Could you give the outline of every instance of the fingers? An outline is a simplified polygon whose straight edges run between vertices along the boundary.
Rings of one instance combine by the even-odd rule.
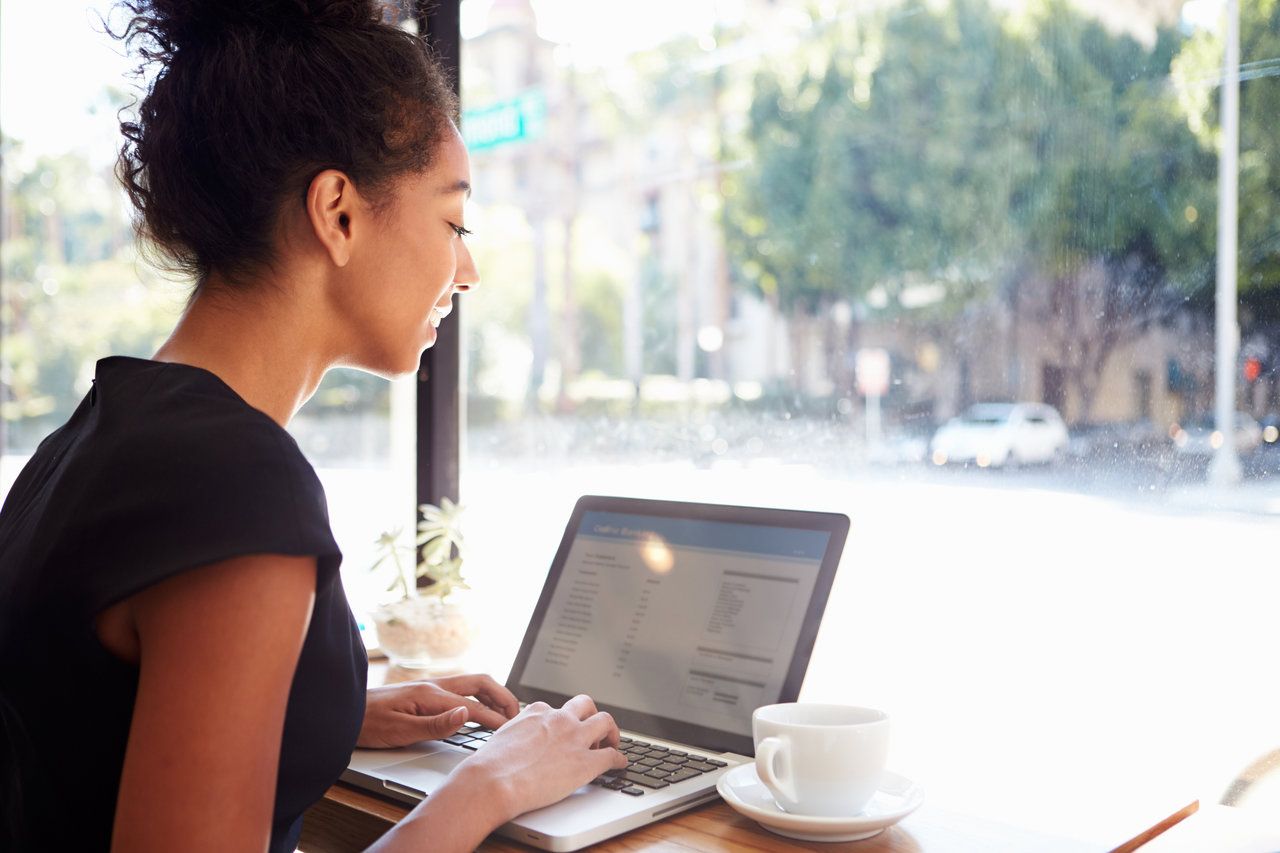
[[[467,707],[461,706],[441,714],[415,717],[412,724],[414,729],[413,734],[419,739],[442,739],[456,733],[467,720],[469,715]]]
[[[579,694],[564,703],[563,709],[572,713],[580,720],[584,720],[597,713],[597,708],[593,700],[588,696],[584,694]]]
[[[589,745],[601,745],[612,748],[620,746],[620,734],[616,723],[610,714],[603,712],[597,712],[583,721],[582,727]]]
[[[415,685],[414,701],[416,713],[426,717],[439,710],[442,704],[447,703],[447,707],[466,706],[470,720],[487,727],[496,729],[505,723],[508,718],[479,701],[468,696],[461,692],[454,692],[449,685],[439,680],[432,682],[423,682]]]
[[[488,707],[504,715],[506,719],[514,718],[519,712],[519,703],[514,694],[490,676],[482,674],[469,674],[435,679],[437,684],[456,694],[474,696]]]
[[[581,731],[590,739],[585,742],[592,746],[603,743],[615,748],[620,742],[620,734],[616,724],[611,715],[605,712],[600,712],[592,699],[584,694],[579,694],[564,703],[562,710],[582,721]]]
[[[508,721],[505,716],[475,700],[465,697],[457,697],[458,704],[466,708],[468,712],[469,719],[487,728],[498,729]]]
[[[590,751],[590,757],[595,768],[594,775],[598,776],[610,769],[621,769],[627,767],[629,763],[628,758],[615,748],[603,748]]]
[[[598,711],[594,702],[588,695],[580,694],[567,701],[562,708],[582,721],[580,729],[586,745],[591,746],[603,745],[610,748],[616,748],[620,743],[620,732],[612,716],[605,712]]]

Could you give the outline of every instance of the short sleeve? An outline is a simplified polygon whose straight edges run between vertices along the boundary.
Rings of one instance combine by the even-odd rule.
[[[185,411],[179,419],[162,418],[156,425],[111,438],[91,453],[79,454],[74,480],[82,490],[74,502],[77,516],[66,527],[67,554],[52,561],[67,567],[69,576],[78,579],[80,597],[88,615],[185,570],[255,553],[318,557],[318,588],[333,582],[342,557],[330,530],[325,494],[317,476],[289,434],[256,410],[229,407],[226,411]]]

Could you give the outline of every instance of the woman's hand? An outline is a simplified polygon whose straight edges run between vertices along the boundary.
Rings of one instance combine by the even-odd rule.
[[[489,739],[486,745],[455,770],[455,775],[471,777],[487,796],[491,796],[504,807],[502,820],[554,803],[608,770],[625,767],[628,760],[618,750],[619,732],[612,716],[598,710],[590,696],[580,695],[569,700],[558,711],[541,702],[533,703]]]
[[[620,734],[610,714],[598,712],[591,698],[579,694],[557,710],[539,701],[531,704],[488,739],[488,744],[455,767],[446,783],[425,800],[370,848],[370,853],[424,849],[458,851],[474,849],[490,832],[519,814],[557,802],[582,785],[611,769],[626,767],[627,759],[616,748]]]
[[[513,694],[488,675],[460,675],[372,688],[367,691],[366,711],[357,746],[364,748],[388,748],[399,747],[424,740],[444,738],[455,733],[468,719],[496,730],[519,712],[518,702]]]

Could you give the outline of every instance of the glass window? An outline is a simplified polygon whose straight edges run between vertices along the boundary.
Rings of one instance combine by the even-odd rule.
[[[1217,0],[1134,2],[692,0],[610,4],[557,0],[465,0],[462,84],[475,194],[467,226],[484,282],[464,299],[466,427],[463,484],[471,581],[491,656],[513,655],[574,499],[593,492],[847,512],[854,526],[802,696],[886,707],[896,719],[890,766],[924,783],[945,807],[1103,841],[1125,836],[1117,818],[1219,795],[1238,770],[1275,745],[1280,702],[1270,678],[1277,583],[1267,558],[1280,508],[1280,275],[1276,252],[1279,6],[1241,2],[1239,363],[1234,365],[1236,434],[1217,433],[1214,419],[1214,304],[1223,34]],[[118,138],[116,111],[132,102],[126,62],[78,2],[0,4],[0,128],[4,128],[0,242],[3,330],[0,352],[0,490],[87,390],[95,359],[113,353],[150,356],[178,317],[187,292],[136,256],[125,202],[110,173]],[[290,428],[325,480],[354,606],[373,600],[365,575],[374,537],[409,514],[413,499],[413,386],[335,370]],[[1001,430],[1015,402],[1047,404],[1065,420],[1068,434],[1048,442],[1012,441]],[[1208,461],[1225,445],[1241,457],[1245,482],[1228,490],[1207,486]],[[1087,790],[1092,809],[1063,809]]]
[[[1278,203],[1276,115],[1280,6],[1241,2],[1239,365],[1234,370],[1237,407],[1272,427],[1237,431],[1245,482],[1224,491],[1207,486],[1208,463],[1224,439],[1196,426],[1214,406],[1214,294],[1223,38],[1221,3],[950,0],[871,4],[745,0],[610,4],[554,0],[464,0],[462,88],[475,188],[472,247],[484,281],[465,301],[467,425],[461,489],[469,510],[472,582],[485,605],[493,647],[513,653],[575,498],[600,493],[845,511],[853,529],[802,696],[884,706],[897,716],[891,762],[948,806],[1114,844],[1125,810],[1181,806],[1188,791],[1214,802],[1237,771],[1276,745],[1280,699],[1270,678],[1277,579],[1268,562],[1280,492],[1276,415],[1280,408],[1280,276],[1274,237]],[[1011,403],[1052,406],[1022,421]],[[1063,810],[1086,790],[1093,807]]]

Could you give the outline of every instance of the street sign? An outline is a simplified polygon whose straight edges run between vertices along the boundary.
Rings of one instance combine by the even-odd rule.
[[[468,149],[473,152],[489,150],[514,143],[526,142],[540,137],[544,131],[546,119],[546,95],[540,90],[532,90],[517,97],[478,108],[463,111],[461,132]]]
[[[883,397],[888,391],[890,382],[890,357],[887,350],[879,348],[862,348],[857,351],[855,357],[855,374],[858,391],[865,396]]]

